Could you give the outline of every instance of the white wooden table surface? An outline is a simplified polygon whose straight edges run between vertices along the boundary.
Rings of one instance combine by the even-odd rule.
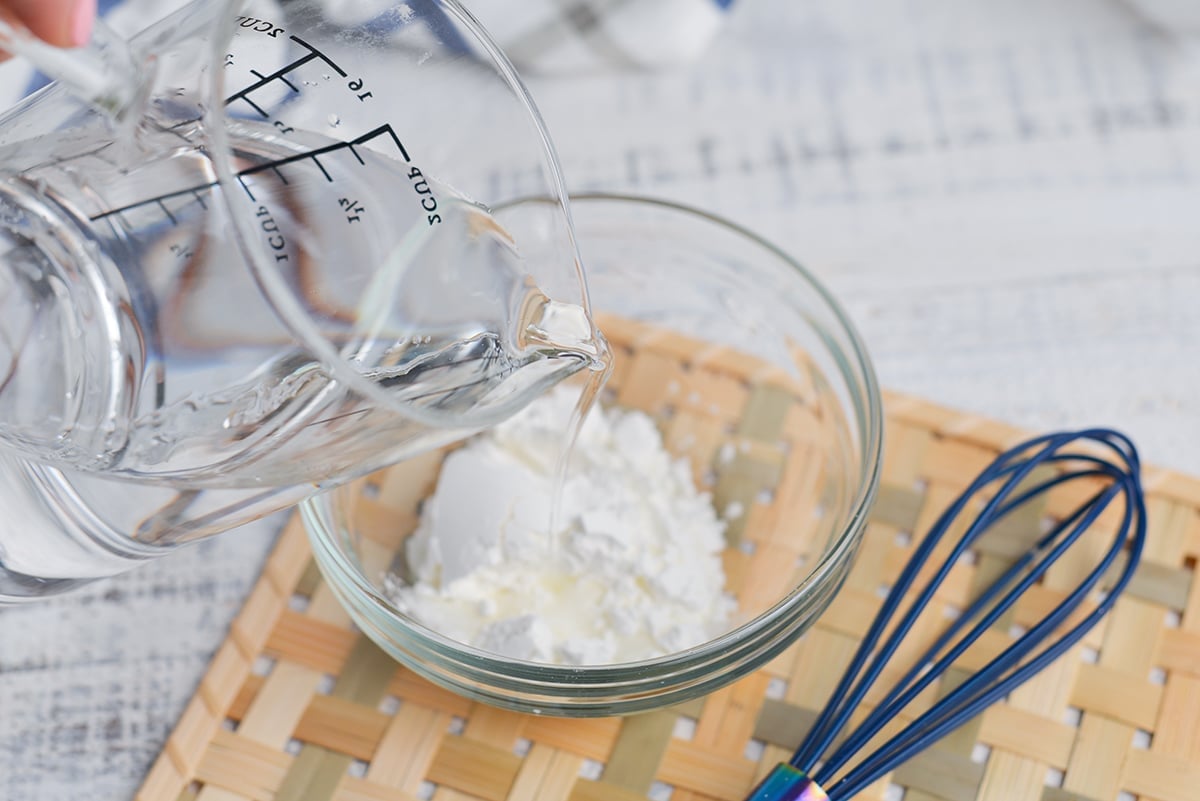
[[[1115,0],[741,0],[728,26],[701,63],[684,70],[635,76],[529,80],[556,139],[572,188],[627,190],[667,197],[715,211],[762,233],[802,260],[844,300],[866,338],[885,386],[1036,429],[1103,423],[1120,427],[1137,439],[1146,460],[1200,475],[1200,68],[1200,46],[1155,29]],[[278,520],[253,530],[230,533],[130,574],[39,605],[0,610],[0,800],[128,799],[159,750],[256,575]]]

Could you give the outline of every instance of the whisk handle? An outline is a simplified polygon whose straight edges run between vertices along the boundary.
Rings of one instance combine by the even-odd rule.
[[[748,797],[746,801],[829,801],[825,791],[803,771],[787,763],[778,763]]]

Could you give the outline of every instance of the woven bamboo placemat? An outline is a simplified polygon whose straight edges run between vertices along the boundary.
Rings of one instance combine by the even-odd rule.
[[[857,561],[844,588],[829,610],[801,640],[755,674],[696,702],[633,717],[578,720],[525,716],[465,700],[400,668],[354,628],[317,573],[299,520],[292,519],[189,705],[137,795],[138,801],[411,801],[430,798],[440,801],[626,801],[648,797],[676,801],[739,801],[768,769],[788,756],[825,702],[881,601],[879,589],[893,581],[913,548],[912,541],[997,452],[1025,437],[1018,429],[907,397],[888,394],[885,459],[880,493]],[[1150,529],[1143,565],[1112,613],[1085,641],[1007,699],[867,790],[861,798],[915,801],[1111,801],[1194,801],[1200,798],[1200,534],[1200,480],[1152,468],[1145,470]],[[1054,518],[1060,501],[1054,495],[955,568],[926,621],[962,607],[974,588],[1009,563],[1046,517]],[[955,682],[1055,603],[1089,564],[1057,564],[978,649],[967,653],[941,683]],[[754,377],[721,370],[735,362],[711,352],[702,372],[684,376],[671,368],[672,349],[689,345],[667,337],[648,350],[640,369],[659,383],[682,377],[744,407],[754,403]],[[768,525],[767,515],[747,515],[744,537],[755,524]],[[769,536],[759,543],[761,557],[772,547]],[[928,625],[913,640],[935,636]]]

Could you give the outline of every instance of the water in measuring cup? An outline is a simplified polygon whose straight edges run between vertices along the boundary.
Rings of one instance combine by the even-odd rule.
[[[232,226],[208,161],[192,148],[168,144],[187,141],[187,130],[142,131],[144,151],[168,155],[139,166],[115,163],[107,131],[99,126],[37,150],[56,153],[56,160],[38,164],[33,149],[9,148],[0,162],[22,174],[0,186],[0,439],[35,464],[42,484],[67,485],[89,505],[109,508],[112,523],[151,541],[199,535],[228,526],[231,506],[246,520],[312,492],[312,485],[340,480],[463,436],[493,413],[496,419],[572,372],[604,362],[604,348],[581,307],[549,300],[531,281],[515,247],[493,217],[398,160],[325,140],[281,142],[250,127],[234,131],[240,169],[238,206],[253,216],[254,228],[305,318],[362,375],[405,406],[406,415],[378,406],[338,379],[279,321],[228,233]],[[127,482],[117,494],[111,480]]]

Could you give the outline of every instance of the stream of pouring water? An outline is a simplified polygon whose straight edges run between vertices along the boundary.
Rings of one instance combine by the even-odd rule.
[[[553,481],[549,530],[553,546],[559,547],[563,527],[562,512],[562,500],[571,461],[580,432],[588,414],[599,400],[600,393],[612,371],[613,361],[611,353],[606,346],[602,346],[596,359],[591,364],[564,432],[562,450],[558,457]],[[603,342],[602,334],[597,331],[598,339]]]

